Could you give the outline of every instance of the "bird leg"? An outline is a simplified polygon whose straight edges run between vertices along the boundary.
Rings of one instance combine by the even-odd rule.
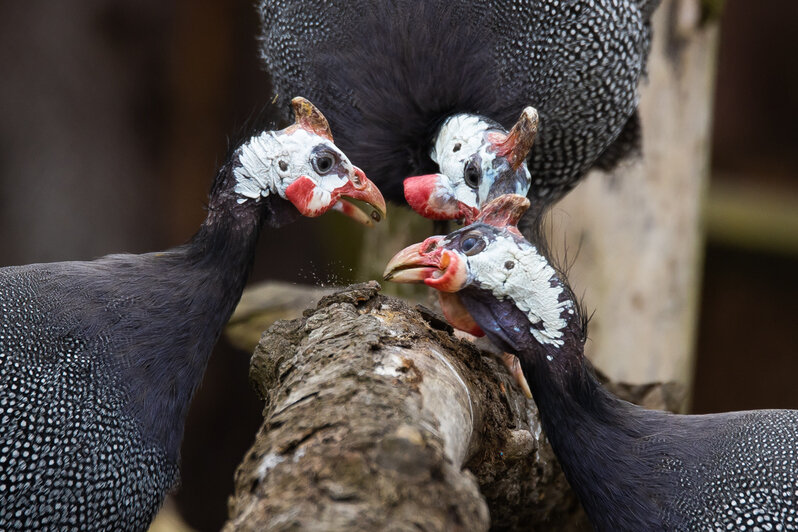
[[[524,375],[518,357],[505,351],[499,358],[503,365],[505,365],[513,377],[516,383],[521,389],[526,397],[531,400],[532,394],[530,388]]]

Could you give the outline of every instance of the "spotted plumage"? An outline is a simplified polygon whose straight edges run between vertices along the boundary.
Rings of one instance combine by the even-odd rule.
[[[374,217],[351,210],[347,198],[357,199],[382,216],[385,205],[377,190],[331,141],[331,134],[306,101],[296,100],[297,124],[269,135],[271,149],[258,144],[263,134],[255,135],[239,146],[214,179],[205,222],[189,243],[162,253],[111,255],[93,261],[38,264],[0,268],[0,530],[51,530],[55,531],[146,530],[167,492],[177,484],[179,452],[189,402],[200,382],[213,347],[241,295],[262,224],[281,225],[300,213],[311,217],[335,208],[366,224]]]
[[[175,441],[179,443],[185,407],[168,420],[172,433],[165,436],[174,443],[169,450],[155,427],[145,428],[130,403],[137,386],[123,377],[146,348],[135,345],[148,333],[146,311],[126,323],[131,331],[143,326],[142,334],[119,335],[117,328],[124,319],[124,307],[144,298],[134,280],[113,273],[117,266],[141,271],[132,255],[128,261],[117,260],[114,268],[104,269],[109,263],[61,263],[0,269],[0,502],[0,530],[145,530],[168,490],[177,482],[178,473]],[[118,297],[106,297],[94,291],[105,283],[119,287]],[[161,331],[165,343],[182,336],[179,326]],[[167,319],[152,302],[154,319]],[[86,319],[90,319],[95,333],[85,334]],[[169,310],[190,308],[182,301]],[[98,294],[105,305],[97,310]],[[83,276],[97,269],[88,282]],[[166,301],[170,297],[165,291],[160,294]]]
[[[442,123],[453,114],[468,113],[492,120],[509,129],[525,106],[533,106],[540,114],[540,129],[527,161],[532,184],[528,195],[542,205],[562,197],[593,165],[609,168],[638,146],[637,90],[650,46],[650,16],[660,0],[417,0],[325,2],[318,0],[262,0],[259,5],[262,24],[262,58],[271,74],[278,99],[298,92],[323,102],[342,147],[376,182],[391,201],[403,200],[402,181],[409,176],[440,171],[430,155]]]
[[[469,226],[444,237],[434,237],[400,252],[388,265],[387,277],[402,282],[421,282],[448,293],[444,303],[458,307],[456,327],[473,321],[495,345],[518,356],[540,412],[542,425],[567,477],[597,531],[614,532],[661,530],[686,532],[713,531],[798,531],[798,410],[769,410],[703,415],[678,415],[644,409],[616,398],[600,385],[584,355],[586,323],[565,277],[548,261],[542,239],[537,237],[534,244],[524,239],[514,226],[520,216],[518,206],[527,200],[503,198],[485,209],[497,208]],[[538,335],[541,312],[549,312],[550,335]]]

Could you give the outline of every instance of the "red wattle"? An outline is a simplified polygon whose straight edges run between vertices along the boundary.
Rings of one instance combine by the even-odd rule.
[[[484,336],[485,334],[465,308],[461,301],[459,296],[455,293],[449,293],[439,292],[439,302],[445,317],[450,324],[458,329],[478,337]]]
[[[404,187],[405,199],[413,210],[426,218],[436,220],[464,220],[466,224],[472,223],[480,211],[457,200],[445,192],[446,188],[440,181],[447,178],[439,173],[412,177],[404,179]]]
[[[407,178],[403,181],[405,198],[411,208],[420,215],[433,220],[446,220],[451,219],[451,213],[442,210],[436,206],[432,200],[434,193],[438,187],[438,182],[439,176],[436,174],[430,174]]]
[[[438,277],[429,277],[424,280],[425,284],[442,292],[456,292],[462,289],[466,283],[467,277],[466,269],[460,254],[444,249],[441,253],[438,267],[443,273]]]

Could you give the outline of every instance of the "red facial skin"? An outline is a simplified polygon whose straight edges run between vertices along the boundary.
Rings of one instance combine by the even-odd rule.
[[[319,208],[314,209],[309,205],[313,198],[313,192],[317,186],[312,180],[305,176],[301,176],[292,183],[285,190],[286,197],[299,211],[304,216],[311,217],[315,217],[324,213],[327,209],[332,207],[332,204],[319,209]]]
[[[441,248],[442,236],[433,236],[420,243],[406,248],[395,255],[390,261],[386,269],[386,279],[396,282],[414,283],[423,282],[439,291],[439,299],[444,316],[454,327],[476,336],[483,336],[484,332],[479,327],[462,304],[456,292],[463,288],[467,282],[467,271],[465,259],[460,253]]]
[[[483,337],[485,334],[468,312],[457,294],[453,293],[438,292],[439,302],[445,317],[450,324],[456,328],[477,337]]]
[[[441,251],[437,250],[432,253],[437,253],[440,258],[437,272],[438,270],[444,272],[438,276],[434,275],[424,279],[424,283],[433,288],[442,292],[454,293],[462,289],[465,285],[467,281],[467,266],[462,255],[453,251],[445,249]]]
[[[419,214],[433,220],[463,220],[466,225],[472,223],[480,211],[450,197],[441,193],[445,189],[439,181],[447,178],[441,174],[431,174],[411,177],[404,180],[404,192],[405,198],[411,208]]]

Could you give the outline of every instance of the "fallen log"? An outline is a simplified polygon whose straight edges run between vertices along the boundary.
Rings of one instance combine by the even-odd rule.
[[[252,358],[250,376],[254,388],[265,401],[264,422],[235,477],[235,494],[229,499],[229,520],[224,530],[514,530],[581,530],[590,529],[540,428],[535,402],[526,399],[502,365],[468,341],[453,337],[451,327],[430,310],[378,294],[380,287],[373,280],[324,297],[300,319],[277,322],[263,335]],[[663,399],[676,406],[681,401],[674,388],[653,385],[615,389],[653,403]]]

